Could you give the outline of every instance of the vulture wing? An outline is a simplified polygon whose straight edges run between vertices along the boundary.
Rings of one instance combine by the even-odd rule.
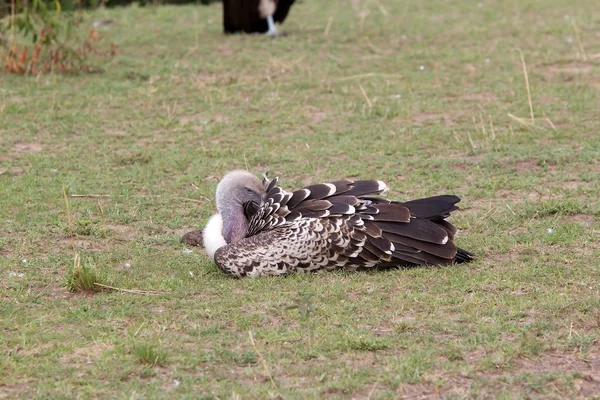
[[[439,196],[403,203],[372,196],[380,194],[388,188],[383,181],[365,180],[356,181],[344,180],[308,186],[293,192],[286,192],[278,186],[276,178],[265,183],[267,194],[265,202],[259,206],[247,207],[252,213],[245,239],[220,248],[215,255],[215,261],[225,272],[238,276],[280,275],[295,271],[304,272],[342,267],[360,269],[423,265],[429,264],[446,265],[456,262],[468,262],[473,258],[472,254],[456,247],[452,240],[456,229],[444,219],[455,210],[460,199],[455,196]]]

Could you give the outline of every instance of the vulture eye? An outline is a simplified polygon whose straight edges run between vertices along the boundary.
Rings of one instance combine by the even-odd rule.
[[[254,193],[250,188],[246,188],[245,191],[247,195],[253,195]]]

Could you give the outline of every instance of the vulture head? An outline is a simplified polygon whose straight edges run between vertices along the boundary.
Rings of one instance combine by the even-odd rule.
[[[244,238],[248,227],[247,211],[254,209],[263,202],[266,196],[265,188],[261,181],[254,175],[246,171],[239,170],[228,172],[219,183],[216,192],[216,200],[218,213],[209,220],[203,232],[203,242],[209,256],[213,258],[217,249],[227,244],[235,242]]]
[[[242,170],[235,170],[226,174],[218,184],[216,192],[216,197],[217,209],[222,215],[235,208],[243,211],[244,207],[247,203],[254,202],[257,204],[261,204],[266,195],[264,186],[258,178],[249,172]]]

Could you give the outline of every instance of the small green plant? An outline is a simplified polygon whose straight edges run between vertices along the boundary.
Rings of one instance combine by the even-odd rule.
[[[400,333],[407,333],[415,331],[417,329],[412,322],[402,321],[394,327],[395,332]]]
[[[137,358],[139,362],[150,365],[163,365],[166,361],[167,357],[165,352],[156,349],[152,346],[147,344],[134,344],[133,351]]]
[[[103,229],[101,226],[101,220],[98,219],[82,218],[76,221],[73,229],[73,233],[78,236],[90,236],[100,238],[106,238],[108,234],[107,230]]]
[[[534,331],[532,332],[526,332],[522,333],[519,343],[519,354],[524,357],[535,357],[542,353],[545,349],[545,345],[542,339],[539,332]]]
[[[99,284],[104,284],[104,280],[95,268],[87,265],[82,265],[79,253],[75,253],[73,264],[67,272],[65,280],[65,285],[70,292],[97,292],[102,290],[102,288]]]
[[[524,215],[525,218],[541,218],[554,215],[569,215],[584,214],[588,213],[588,207],[581,200],[565,198],[567,199],[558,199],[545,201],[536,203],[528,202],[525,204]]]
[[[445,348],[444,354],[449,361],[463,361],[464,357],[460,349],[453,345],[450,345]]]
[[[145,366],[139,373],[139,377],[143,379],[148,379],[153,377],[156,376],[156,370],[150,366]]]
[[[249,350],[244,350],[243,352],[239,353],[234,353],[233,355],[233,359],[235,363],[239,366],[244,366],[251,365],[257,363],[258,360],[257,353],[253,351]]]
[[[372,337],[362,334],[354,332],[347,332],[345,339],[342,344],[342,347],[348,349],[352,350],[367,351],[376,351],[385,349],[389,347],[390,345],[389,341],[385,339],[376,337]]]
[[[414,384],[421,382],[424,374],[431,368],[432,364],[431,356],[428,352],[417,351],[415,352],[411,352],[402,356],[401,361],[396,370],[398,374],[397,378],[403,383]]]
[[[547,231],[547,235],[544,236],[543,241],[549,244],[558,244],[569,245],[580,242],[585,234],[585,229],[583,226],[573,223],[564,223],[553,229],[549,228]]]
[[[305,294],[298,299],[296,299],[292,305],[285,308],[291,310],[293,309],[298,310],[302,320],[303,320],[307,331],[307,342],[308,352],[312,354],[312,329],[311,314],[316,310],[316,306],[311,299],[314,294]]]

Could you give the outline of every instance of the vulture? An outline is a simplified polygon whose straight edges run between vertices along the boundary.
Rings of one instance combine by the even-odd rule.
[[[291,7],[295,0],[223,0],[223,23],[225,34],[242,32],[249,33],[264,33],[270,36],[276,36],[278,33],[275,23],[283,23],[287,16]]]
[[[445,219],[458,208],[459,196],[443,195],[404,202],[389,200],[380,196],[388,188],[381,180],[344,180],[311,185],[289,193],[278,186],[278,178],[270,179],[265,175],[262,182],[254,175],[241,169],[227,173],[219,183],[216,192],[217,213],[210,218],[200,236],[196,234],[194,240],[202,240],[205,250],[223,272],[236,277],[254,277],[338,269],[361,270],[428,265],[446,265],[469,262],[475,258],[473,254],[456,246],[454,240],[457,229]]]

